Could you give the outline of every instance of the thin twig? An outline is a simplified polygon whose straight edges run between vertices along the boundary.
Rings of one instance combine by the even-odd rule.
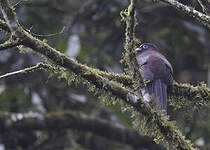
[[[203,10],[203,12],[207,14],[210,13],[210,2],[207,0],[198,0],[199,3]]]
[[[63,26],[63,27],[60,32],[56,33],[48,34],[38,34],[34,33],[31,31],[33,27],[32,27],[29,29],[25,29],[26,31],[33,35],[37,37],[49,37],[58,35],[63,34],[66,28],[66,26]]]
[[[39,63],[35,66],[34,66],[20,70],[13,72],[8,73],[0,76],[0,79],[11,77],[16,76],[22,74],[26,74],[39,69],[43,68],[43,64],[41,63]]]

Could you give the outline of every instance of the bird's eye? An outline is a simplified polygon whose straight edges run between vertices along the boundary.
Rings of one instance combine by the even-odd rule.
[[[143,45],[143,49],[147,49],[148,47],[148,45]]]

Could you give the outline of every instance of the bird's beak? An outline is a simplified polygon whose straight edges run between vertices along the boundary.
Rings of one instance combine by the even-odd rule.
[[[140,52],[142,50],[139,46],[137,49],[136,47],[136,52]]]

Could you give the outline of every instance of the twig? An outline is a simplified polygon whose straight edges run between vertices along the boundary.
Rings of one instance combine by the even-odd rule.
[[[202,24],[206,26],[210,29],[210,16],[204,14],[198,11],[191,7],[184,5],[181,3],[175,0],[160,0],[162,1],[169,4],[173,7],[193,17],[197,20],[201,22]]]
[[[19,38],[15,40],[12,40],[10,37],[10,39],[2,44],[0,44],[0,51],[3,50],[17,46],[21,44],[21,40],[20,42]]]
[[[207,13],[206,14],[210,13],[210,2],[207,0],[198,0],[199,3],[203,10],[203,12]]]
[[[37,37],[48,37],[55,36],[61,34],[63,34],[66,28],[64,25],[62,29],[60,29],[62,30],[57,33],[47,34],[38,34],[31,32],[32,27],[29,29],[25,29],[26,31],[33,35]]]
[[[22,74],[26,74],[33,71],[43,68],[43,64],[41,63],[39,63],[35,66],[34,66],[27,68],[17,71],[8,73],[0,76],[0,79],[11,77]]]
[[[15,5],[14,3],[12,7],[16,7],[17,6],[22,2],[23,2],[23,0],[19,0]]]

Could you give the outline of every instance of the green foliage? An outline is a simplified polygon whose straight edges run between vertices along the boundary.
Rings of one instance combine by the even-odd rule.
[[[65,53],[67,51],[68,45],[68,38],[66,37],[64,38],[59,40],[56,46],[56,49],[63,53]]]
[[[11,107],[12,104],[15,108],[16,106],[17,111],[24,112],[28,111],[30,110],[32,105],[30,101],[29,102],[30,96],[31,95],[26,94],[24,90],[24,87],[21,87],[17,88],[9,88],[3,91],[0,95],[0,99],[1,99],[0,103],[0,107],[1,111],[10,111]],[[19,111],[19,106],[24,106],[20,108],[22,109],[20,110]]]

